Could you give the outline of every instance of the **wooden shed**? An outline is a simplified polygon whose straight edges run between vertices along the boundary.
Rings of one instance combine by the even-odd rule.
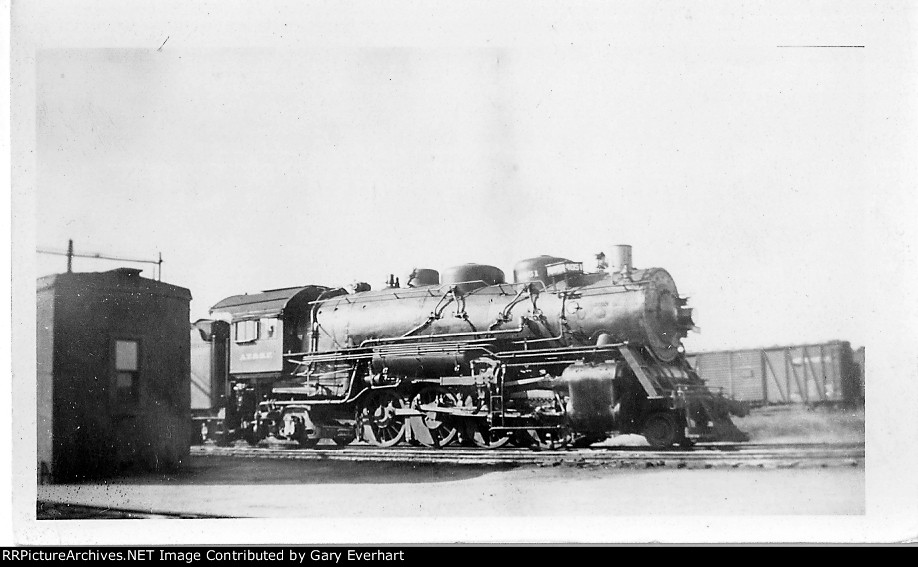
[[[190,361],[188,328],[190,292],[184,288],[141,277],[139,269],[122,268],[100,273],[67,273],[39,278],[37,286],[37,354],[38,468],[41,481],[63,482],[109,476],[126,469],[165,470],[178,465],[188,456],[190,411],[189,388]]]

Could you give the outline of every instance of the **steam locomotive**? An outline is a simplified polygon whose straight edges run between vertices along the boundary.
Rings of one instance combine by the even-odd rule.
[[[585,272],[582,263],[547,255],[517,262],[510,283],[498,267],[471,263],[444,270],[414,269],[404,287],[391,275],[384,289],[374,290],[362,282],[343,289],[313,285],[228,297],[212,307],[211,318],[192,325],[192,393],[200,440],[211,437],[226,440],[239,436],[254,444],[268,437],[291,440],[309,448],[326,438],[343,445],[359,439],[384,448],[405,442],[442,448],[454,442],[482,447],[590,445],[616,432],[642,434],[653,447],[687,445],[699,440],[745,439],[729,418],[730,407],[724,399],[711,393],[686,361],[680,342],[693,327],[692,313],[668,272],[660,268],[634,269],[629,245],[614,246],[608,260],[601,253],[596,271]]]

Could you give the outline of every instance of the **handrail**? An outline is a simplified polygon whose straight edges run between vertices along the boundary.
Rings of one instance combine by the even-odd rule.
[[[510,286],[523,285],[520,283],[508,284],[510,283],[495,284],[491,285],[483,280],[471,280],[460,282],[439,284],[434,286],[426,286],[415,288],[385,288],[358,293],[376,293],[386,291],[403,294],[401,297],[406,297],[429,294],[434,290],[440,291],[446,288],[446,292],[457,286],[480,283],[482,286],[468,291],[463,295],[468,295],[486,287],[495,287],[505,285],[512,285]],[[318,298],[308,304],[312,305],[319,304],[336,299],[343,296],[335,296],[324,299]],[[347,289],[341,287],[335,289]],[[348,295],[354,295],[349,292]]]

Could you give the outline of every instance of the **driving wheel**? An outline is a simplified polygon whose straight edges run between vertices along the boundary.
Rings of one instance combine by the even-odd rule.
[[[457,407],[460,403],[457,395],[440,386],[430,386],[422,389],[412,400],[412,407],[425,413],[424,422],[430,431],[433,438],[440,447],[445,447],[454,441],[458,433],[458,428],[453,418],[449,414],[422,409],[423,406],[434,406],[450,408]]]
[[[362,406],[357,419],[363,426],[368,438],[365,440],[376,446],[389,447],[397,444],[405,437],[406,423],[405,417],[396,414],[396,410],[402,407],[401,399],[390,390],[384,390],[371,393]]]

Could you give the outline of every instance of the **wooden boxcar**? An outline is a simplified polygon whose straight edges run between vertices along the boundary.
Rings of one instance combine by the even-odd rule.
[[[850,343],[842,340],[824,343],[704,352],[689,354],[687,359],[710,388],[719,389],[725,396],[754,405],[800,403],[809,404],[828,403],[857,404],[862,402],[862,366],[856,362]],[[863,347],[858,351],[863,354]]]

